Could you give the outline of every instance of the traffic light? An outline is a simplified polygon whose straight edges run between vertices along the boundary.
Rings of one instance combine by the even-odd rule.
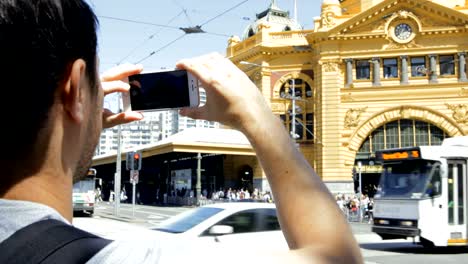
[[[127,152],[126,155],[126,170],[128,170],[128,171],[133,169],[133,156],[134,152]]]
[[[133,153],[132,170],[141,170],[142,161],[142,157],[141,152],[135,152]]]

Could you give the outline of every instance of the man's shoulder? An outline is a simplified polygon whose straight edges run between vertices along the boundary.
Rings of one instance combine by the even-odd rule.
[[[109,244],[88,261],[87,264],[116,263],[160,263],[159,261],[161,257],[161,244],[159,240],[155,238],[146,238],[138,239],[134,239],[116,240]]]
[[[20,201],[0,199],[0,242],[9,237],[17,231],[33,223],[48,219],[54,219],[69,224],[67,220],[60,215],[57,211],[50,207],[42,204],[25,201]]]

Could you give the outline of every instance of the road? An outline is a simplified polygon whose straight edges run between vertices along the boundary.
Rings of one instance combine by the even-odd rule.
[[[123,203],[120,207],[120,213],[119,217],[114,217],[114,205],[106,202],[101,202],[103,203],[99,203],[95,209],[95,216],[103,218],[107,218],[132,223],[144,227],[149,228],[157,226],[161,222],[169,218],[189,209],[189,207],[171,207],[153,206],[149,206],[135,205],[135,210],[133,213],[133,208],[131,204]]]
[[[381,240],[379,236],[371,232],[370,225],[358,223],[351,223],[352,230],[361,248],[366,264],[409,263],[435,264],[442,263],[466,263],[468,259],[468,248],[444,248],[426,249],[418,245],[413,244],[411,240],[401,240],[385,241]],[[112,204],[102,203],[96,207],[94,217],[87,216],[75,217],[73,222],[76,226],[93,233],[112,239],[124,239],[130,236],[136,236],[143,235],[148,233],[148,228],[155,227],[162,221],[189,209],[182,207],[166,207],[144,206],[139,205],[135,207],[135,217],[133,217],[132,205],[122,203],[119,217],[114,217]]]

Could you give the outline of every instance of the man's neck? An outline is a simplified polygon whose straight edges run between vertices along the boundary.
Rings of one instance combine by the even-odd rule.
[[[2,196],[0,198],[12,200],[18,200],[34,202],[46,205],[56,210],[61,215],[71,223],[73,215],[72,202],[72,182],[71,177],[67,177],[54,175],[45,174],[44,174],[29,177],[13,186]]]

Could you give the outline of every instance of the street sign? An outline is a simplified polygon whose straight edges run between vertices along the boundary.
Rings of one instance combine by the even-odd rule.
[[[139,180],[139,171],[137,170],[132,170],[130,174],[130,181],[135,184],[137,184]]]

